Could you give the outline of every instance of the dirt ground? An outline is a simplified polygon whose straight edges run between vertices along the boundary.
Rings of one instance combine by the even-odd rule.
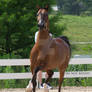
[[[92,87],[63,87],[62,90],[62,92],[92,92]],[[12,89],[0,89],[0,92],[25,92],[25,89],[24,88],[20,89],[22,88],[16,88]],[[49,92],[58,92],[58,89],[51,89],[53,90],[49,90]],[[36,92],[44,92],[43,89],[37,89]]]

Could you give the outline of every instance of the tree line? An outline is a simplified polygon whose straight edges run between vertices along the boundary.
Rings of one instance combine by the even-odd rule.
[[[92,1],[90,0],[57,0],[57,4],[59,9],[62,13],[67,14],[80,15],[89,15],[87,16],[92,15]]]

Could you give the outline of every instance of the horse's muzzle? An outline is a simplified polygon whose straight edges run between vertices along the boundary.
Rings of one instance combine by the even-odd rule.
[[[40,28],[44,28],[44,23],[40,23],[42,24],[38,24],[39,29]]]

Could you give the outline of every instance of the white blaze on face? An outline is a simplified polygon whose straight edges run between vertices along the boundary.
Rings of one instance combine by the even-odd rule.
[[[40,19],[38,24],[41,24],[42,20]]]

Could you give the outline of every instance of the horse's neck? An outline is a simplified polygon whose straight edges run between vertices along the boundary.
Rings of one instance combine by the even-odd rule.
[[[39,31],[39,38],[37,39],[48,39],[49,35],[49,32],[46,30],[41,30],[43,31]]]
[[[50,36],[49,37],[49,32],[46,30],[43,30],[39,31],[37,39],[37,43],[39,46],[43,46],[47,44],[48,44]]]

